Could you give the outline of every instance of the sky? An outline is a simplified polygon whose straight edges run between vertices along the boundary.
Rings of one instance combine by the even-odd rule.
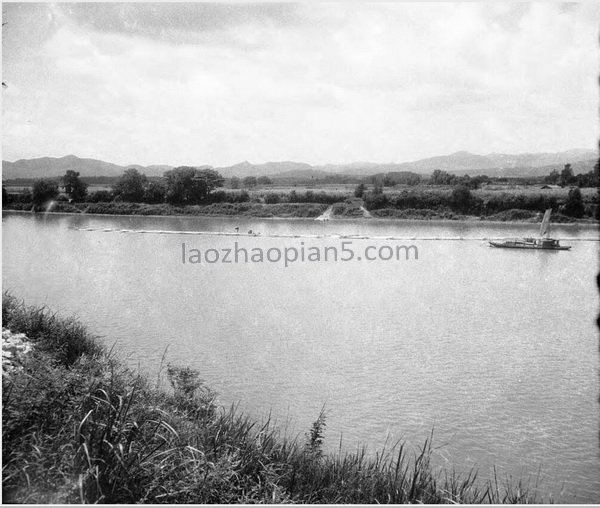
[[[7,160],[73,154],[120,164],[150,164],[226,166],[247,160],[254,163],[289,160],[316,164],[357,162],[402,162],[464,150],[480,154],[493,153],[556,152],[574,148],[595,148],[598,136],[598,35],[600,3],[451,2],[247,3],[2,3],[2,74],[2,159]]]

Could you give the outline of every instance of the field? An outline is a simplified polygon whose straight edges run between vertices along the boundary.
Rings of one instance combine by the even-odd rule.
[[[490,185],[471,191],[474,196],[484,199],[502,194],[508,194],[517,196],[521,195],[525,196],[540,195],[556,198],[562,200],[566,199],[569,191],[569,187],[547,189],[541,189],[542,185]],[[324,192],[329,194],[353,196],[356,185],[352,184],[318,184],[312,185],[290,185],[280,186],[275,184],[247,189],[251,197],[260,197],[270,192],[285,195],[293,190],[300,194],[309,191],[316,193]],[[439,186],[421,185],[415,186],[397,185],[393,187],[384,187],[383,192],[390,197],[394,197],[405,191],[434,191],[450,194],[454,186]],[[582,196],[585,202],[590,202],[599,194],[596,188],[581,188]],[[373,189],[373,185],[365,184],[366,190],[369,191]]]

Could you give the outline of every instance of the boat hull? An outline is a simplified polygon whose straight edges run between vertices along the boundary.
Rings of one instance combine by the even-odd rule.
[[[534,243],[508,242],[496,242],[490,241],[489,243],[491,247],[502,248],[522,249],[529,250],[567,250],[571,249],[571,246],[567,246],[553,245],[553,246],[533,244]]]

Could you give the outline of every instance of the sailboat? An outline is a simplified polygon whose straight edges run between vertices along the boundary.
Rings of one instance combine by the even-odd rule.
[[[527,237],[529,238],[509,239],[502,241],[489,241],[490,245],[494,247],[503,248],[532,249],[557,250],[569,250],[572,246],[561,246],[559,240],[549,238],[549,228],[551,209],[547,209],[545,213],[541,224],[539,238]]]

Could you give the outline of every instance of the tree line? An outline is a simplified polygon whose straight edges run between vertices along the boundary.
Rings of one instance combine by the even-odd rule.
[[[226,181],[216,170],[209,166],[198,167],[181,166],[165,172],[162,177],[148,177],[134,168],[127,169],[112,186],[111,190],[99,190],[88,194],[88,184],[83,181],[78,171],[69,170],[59,179],[39,179],[34,182],[31,192],[17,197],[9,196],[3,186],[3,202],[33,203],[34,209],[38,209],[50,201],[67,199],[59,196],[59,185],[63,187],[64,192],[71,202],[123,202],[180,205],[196,205],[223,202],[233,203],[250,201],[250,196],[246,190],[239,192],[228,192],[222,189]],[[384,194],[383,187],[402,185],[414,186],[421,182],[421,176],[407,171],[369,176],[355,187],[354,196],[363,200],[367,209],[372,210],[388,208],[404,209],[408,208],[435,209],[441,206],[449,207],[458,212],[483,214],[510,209],[538,210],[549,206],[558,210],[558,205],[555,198],[542,196],[523,197],[506,195],[484,202],[472,195],[471,190],[479,188],[482,183],[497,182],[501,180],[481,175],[471,177],[467,175],[457,176],[442,170],[435,170],[425,182],[432,186],[452,186],[451,196],[447,197],[422,191],[404,192],[394,198]],[[263,197],[265,204],[288,203],[316,203],[331,204],[346,200],[348,195],[308,191],[302,194],[293,190],[287,194],[268,192]],[[593,171],[582,174],[574,175],[571,164],[567,164],[561,172],[554,170],[548,176],[540,178],[546,183],[582,187],[598,185],[598,162]],[[586,213],[579,188],[570,189],[566,203],[560,206],[566,215],[581,217]],[[227,181],[229,188],[236,189],[272,185],[272,180],[265,176],[249,176],[243,179],[232,177]],[[371,190],[367,191],[367,184],[371,184]]]
[[[52,200],[58,199],[60,194],[59,186],[61,186],[70,201],[75,202],[121,201],[130,202],[141,202],[153,204],[162,203],[177,205],[199,204],[206,201],[213,190],[223,185],[224,179],[218,172],[208,166],[200,168],[188,166],[181,166],[165,172],[162,178],[156,179],[150,179],[144,174],[133,168],[127,169],[112,187],[111,191],[98,191],[88,194],[88,186],[81,178],[79,172],[68,170],[65,175],[58,180],[52,179],[38,179],[33,184],[30,196],[22,196],[25,200],[29,199],[35,209]],[[3,198],[5,202],[9,198],[3,186]]]

